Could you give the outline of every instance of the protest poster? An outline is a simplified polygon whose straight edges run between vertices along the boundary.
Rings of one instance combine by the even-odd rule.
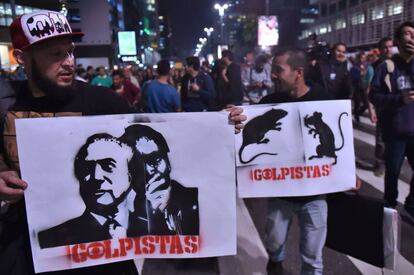
[[[29,186],[25,193],[26,208],[35,272],[42,272],[68,269],[121,261],[134,258],[192,258],[231,255],[236,254],[234,127],[228,123],[228,113],[217,113],[168,114],[158,115],[138,114],[106,116],[15,119],[21,177],[28,182]]]
[[[241,134],[236,136],[236,150],[238,190],[240,197],[270,197],[303,196],[315,195],[336,192],[352,189],[355,185],[355,163],[353,139],[351,104],[349,100],[337,100],[335,101],[320,101],[266,105],[244,106],[244,113],[248,118]]]

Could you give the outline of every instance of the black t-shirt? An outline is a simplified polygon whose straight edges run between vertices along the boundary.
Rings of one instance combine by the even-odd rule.
[[[115,114],[130,113],[134,111],[128,104],[126,100],[110,89],[99,86],[92,86],[86,83],[80,81],[76,81],[76,86],[75,91],[64,98],[57,99],[57,98],[49,96],[39,97],[33,97],[28,87],[27,81],[22,83],[16,94],[16,103],[9,109],[13,111],[27,111],[55,113],[62,112],[66,112],[79,113],[83,115],[94,115]]]
[[[310,101],[329,100],[333,99],[330,95],[325,92],[323,88],[316,84],[314,84],[306,94],[301,97],[297,98],[293,98],[291,97],[286,93],[278,92],[270,94],[262,98],[262,99],[259,104],[282,103],[297,102]]]
[[[306,94],[298,98],[294,98],[290,97],[287,93],[276,93],[270,94],[266,96],[261,100],[259,104],[282,103],[298,102],[311,101],[330,100],[333,98],[328,94],[318,85],[314,84]],[[281,199],[287,200],[295,202],[301,202],[303,203],[318,199],[324,198],[324,195],[315,195],[317,196],[289,197],[281,197]]]
[[[58,99],[50,96],[38,97],[33,97],[28,87],[27,81],[21,83],[16,91],[16,101],[9,109],[9,111],[5,118],[5,125],[14,125],[14,118],[28,117],[84,115],[99,115],[129,113],[134,111],[128,104],[126,100],[121,97],[111,90],[103,87],[92,86],[86,83],[76,81],[76,88],[73,93],[63,98]],[[24,275],[29,274],[34,274],[32,262],[28,228],[24,200],[23,199],[17,203],[10,205],[8,211],[0,216],[3,228],[0,232],[0,274]],[[58,272],[46,273],[41,274],[71,275],[75,275],[98,274],[96,275],[123,274],[128,275],[137,274],[133,261],[122,262]],[[3,140],[6,141],[2,147],[2,156],[7,160],[7,164],[2,163],[0,167],[3,172],[8,165],[8,170],[17,169],[18,165],[18,161],[15,149],[15,131],[14,127],[2,127]]]

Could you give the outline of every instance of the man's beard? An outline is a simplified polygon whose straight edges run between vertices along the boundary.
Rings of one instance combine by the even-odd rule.
[[[68,99],[74,92],[76,87],[76,83],[75,78],[73,73],[73,79],[72,83],[68,86],[64,87],[58,85],[49,79],[42,73],[37,64],[35,60],[32,58],[31,74],[33,83],[39,90],[43,92],[48,96],[52,97],[58,101],[64,101]]]

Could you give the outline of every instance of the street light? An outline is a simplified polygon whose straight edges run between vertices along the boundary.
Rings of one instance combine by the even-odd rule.
[[[227,3],[222,5],[221,5],[217,3],[216,3],[214,7],[216,9],[219,11],[219,15],[222,17],[223,17],[226,9],[230,7],[229,6]]]
[[[212,33],[214,30],[214,28],[210,27],[205,27],[204,30],[204,32],[206,32],[208,40],[207,42],[208,46],[207,44],[208,51],[210,51],[211,45],[211,41],[210,37]]]
[[[218,10],[220,18],[220,35],[222,45],[223,43],[223,28],[224,26],[223,19],[225,12],[225,10],[229,8],[229,5],[227,3],[222,5],[221,5],[217,3],[214,6],[215,9]]]
[[[204,30],[206,33],[209,38],[211,34],[214,30],[212,27],[209,28],[205,27]]]
[[[61,4],[61,8],[60,13],[61,13],[65,16],[67,16],[68,12],[67,7],[66,9],[67,0],[59,0],[59,1]]]

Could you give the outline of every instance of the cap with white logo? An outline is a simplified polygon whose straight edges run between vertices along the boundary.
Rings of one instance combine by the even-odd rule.
[[[66,17],[59,12],[46,10],[42,10],[31,13],[22,15],[22,16],[15,19],[9,27],[12,42],[14,49],[25,49],[39,42],[53,38],[64,37],[82,37],[84,34],[80,32],[73,32]]]

